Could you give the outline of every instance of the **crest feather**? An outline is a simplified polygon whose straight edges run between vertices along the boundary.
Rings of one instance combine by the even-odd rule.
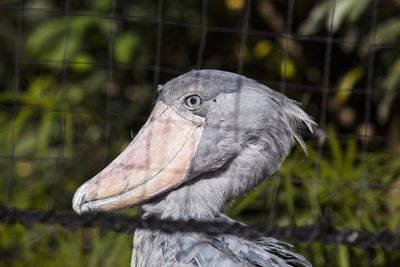
[[[306,146],[302,137],[304,130],[308,130],[311,133],[313,133],[315,128],[317,125],[309,115],[304,111],[300,108],[300,104],[298,102],[289,99],[290,103],[284,107],[284,112],[289,122],[293,136],[300,145],[307,155],[307,150]]]

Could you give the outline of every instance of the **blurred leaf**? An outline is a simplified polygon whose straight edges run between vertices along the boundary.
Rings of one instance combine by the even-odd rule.
[[[302,23],[299,29],[299,33],[306,35],[314,34],[321,28],[323,19],[326,21],[326,28],[329,32],[332,22],[332,31],[337,32],[344,22],[347,20],[351,23],[355,23],[358,18],[362,15],[365,10],[370,4],[371,0],[360,1],[358,0],[335,0],[334,7],[330,0],[326,0],[321,2],[314,7],[305,22]],[[331,10],[332,7],[335,10]],[[333,14],[333,18],[331,17]]]
[[[226,3],[227,8],[235,11],[239,11],[242,10],[245,4],[245,0],[225,0],[225,5]]]
[[[329,126],[327,132],[328,130],[328,132],[332,138],[328,138],[328,143],[333,160],[330,162],[335,166],[332,166],[338,170],[342,170],[343,164],[343,155],[342,151],[341,146],[338,139],[336,138],[335,133],[333,127]]]
[[[111,0],[102,0],[100,1],[89,1],[88,4],[90,4],[91,9],[93,8],[94,10],[103,11],[109,11],[111,6]]]
[[[45,108],[49,108],[57,104],[54,98],[54,94],[50,93],[49,89],[53,87],[55,81],[53,76],[47,75],[40,75],[32,79],[30,84],[25,92],[19,94],[18,100],[22,102],[24,105],[31,106],[41,107]]]
[[[387,76],[388,77],[385,77],[383,84],[385,89],[389,91],[393,91],[400,88],[399,84],[400,82],[400,56],[394,63],[391,68]]]
[[[85,92],[83,89],[76,85],[72,85],[68,87],[68,103],[74,105],[72,104],[77,104],[81,102],[84,98],[85,96]]]
[[[65,23],[64,19],[54,19],[56,20],[51,20],[44,23],[31,32],[28,36],[26,43],[27,50],[34,55],[40,53],[49,44],[54,44],[54,43],[58,44],[60,39],[64,36]],[[63,57],[59,57],[60,60]]]
[[[64,143],[64,156],[68,158],[68,157],[72,157],[73,153],[73,134],[74,130],[73,123],[73,114],[70,112],[65,112],[65,124]]]
[[[355,161],[357,157],[357,144],[355,140],[353,139],[348,139],[347,142],[347,149],[343,159],[343,173],[346,174],[353,173],[354,171],[353,165],[354,166],[355,165]],[[359,175],[354,175],[357,176]]]
[[[66,30],[68,26],[67,21],[63,18],[58,18],[47,21],[38,27],[29,34],[26,43],[27,50],[34,56],[41,58],[62,61],[64,57],[68,59],[81,49],[82,43],[85,39],[83,37],[84,33],[90,29],[91,26],[101,31],[106,36],[108,32],[109,22],[105,20],[87,16],[83,17],[72,17],[70,21],[69,30],[70,34],[66,36]],[[68,40],[67,46],[65,49],[65,41]]]
[[[286,61],[284,58],[280,63],[281,76],[285,76],[288,79],[290,79],[294,77],[296,73],[296,67],[294,62],[289,56]]]
[[[400,56],[394,63],[386,76],[383,81],[383,87],[385,90],[383,98],[379,102],[377,111],[378,119],[379,123],[382,124],[386,123],[389,117],[391,110],[393,102],[396,96],[396,91],[400,92]]]
[[[376,28],[372,29],[370,33],[363,39],[361,48],[359,52],[361,56],[365,57],[368,53],[371,45],[387,45],[393,43],[398,42],[400,35],[400,17],[396,17],[394,18],[390,18],[386,20],[379,24]]]
[[[372,0],[364,0],[362,1],[355,0],[351,1],[353,2],[352,6],[350,9],[350,11],[348,17],[350,23],[355,23],[366,10],[367,8],[370,4]]]
[[[11,127],[13,123],[10,123],[8,129],[7,138],[5,138],[5,147],[7,147],[7,150],[11,148],[12,141],[10,140],[14,139],[14,140],[20,136],[22,131],[23,127],[27,121],[32,115],[32,113],[28,111],[19,111],[16,116],[15,120],[14,129]],[[13,136],[10,135],[13,133]],[[11,151],[7,152],[10,153]]]
[[[267,40],[263,40],[258,42],[257,43],[253,50],[253,54],[254,54],[256,58],[262,58],[267,56],[271,53],[272,49],[273,46],[271,42]]]
[[[322,1],[317,4],[311,11],[306,20],[302,23],[301,24],[298,31],[300,35],[311,35],[316,33],[320,28],[322,23],[321,23],[326,17],[327,16],[330,5],[329,1]]]
[[[364,72],[363,68],[359,67],[355,67],[344,74],[340,79],[337,86],[337,91],[334,100],[340,103],[342,103],[346,102],[351,95],[354,85],[364,76]]]
[[[135,34],[131,32],[127,32],[117,37],[115,43],[115,52],[114,50],[116,61],[123,63],[127,63],[131,62],[132,57],[135,53],[138,42],[138,38]]]
[[[15,171],[18,176],[25,177],[31,175],[33,170],[32,164],[29,162],[16,162],[15,165]]]
[[[397,41],[400,35],[400,17],[396,17],[398,18],[392,18],[378,25],[378,26],[375,30],[375,42],[374,42],[376,45],[385,44],[391,43]]]
[[[351,266],[349,256],[348,247],[343,245],[339,245],[338,248],[338,252],[339,266],[342,267],[349,267]]]
[[[361,1],[357,0],[336,0],[336,2],[332,24],[332,31],[334,32],[338,31],[341,26],[346,20],[351,23],[355,23],[363,13],[370,4],[371,0],[365,0]],[[327,17],[327,29],[330,29],[331,18]]]
[[[77,72],[86,72],[90,70],[91,70],[93,61],[92,57],[89,54],[83,53],[75,55],[71,59],[72,63],[70,65],[72,70],[73,70]]]
[[[399,228],[400,216],[400,175],[394,180],[393,185],[389,190],[386,196],[388,204],[389,213],[391,214],[391,219],[389,223],[389,229],[393,231],[398,231]],[[399,162],[400,164],[400,159]]]
[[[332,31],[335,32],[338,30],[344,21],[346,17],[351,11],[355,3],[360,2],[357,0],[335,0],[335,4],[333,12],[330,9],[328,12],[329,16],[327,17],[326,26],[328,30],[332,27]],[[333,14],[333,20],[331,17]]]
[[[49,145],[51,135],[54,128],[55,127],[52,127],[53,122],[54,114],[53,112],[44,112],[42,113],[41,122],[39,128],[37,144],[38,146],[38,155],[41,156],[46,156]]]
[[[284,179],[285,195],[287,212],[288,212],[289,216],[291,216],[291,221],[294,221],[295,219],[295,189],[292,181],[292,177],[290,176],[285,176],[283,177]]]

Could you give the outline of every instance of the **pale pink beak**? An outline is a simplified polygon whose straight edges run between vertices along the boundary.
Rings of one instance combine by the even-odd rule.
[[[149,119],[134,139],[121,154],[97,175],[82,185],[76,192],[73,199],[73,209],[80,214],[92,211],[108,211],[128,207],[145,202],[181,184],[186,180],[190,165],[196,151],[203,130],[204,118],[197,116],[182,116],[170,106],[158,101]]]

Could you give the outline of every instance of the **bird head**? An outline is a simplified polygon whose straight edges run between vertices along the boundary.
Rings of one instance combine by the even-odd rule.
[[[223,175],[234,169],[240,169],[254,172],[251,178],[244,178],[239,181],[246,185],[238,192],[230,192],[229,197],[255,186],[261,179],[277,170],[281,161],[285,158],[296,140],[305,148],[301,136],[302,129],[312,130],[315,123],[293,100],[255,81],[233,73],[215,70],[198,70],[181,75],[158,88],[159,97],[147,121],[134,139],[123,152],[99,173],[80,187],[75,194],[73,201],[73,208],[78,213],[85,213],[93,211],[109,211],[145,203],[196,180]]]

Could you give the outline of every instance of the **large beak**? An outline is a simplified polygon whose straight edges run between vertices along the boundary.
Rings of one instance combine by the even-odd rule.
[[[151,199],[179,185],[186,180],[190,165],[203,131],[204,118],[196,116],[184,116],[159,100],[148,120],[135,138],[121,154],[97,175],[82,185],[76,192],[73,199],[73,209],[80,214],[92,211],[108,211],[136,205]]]

